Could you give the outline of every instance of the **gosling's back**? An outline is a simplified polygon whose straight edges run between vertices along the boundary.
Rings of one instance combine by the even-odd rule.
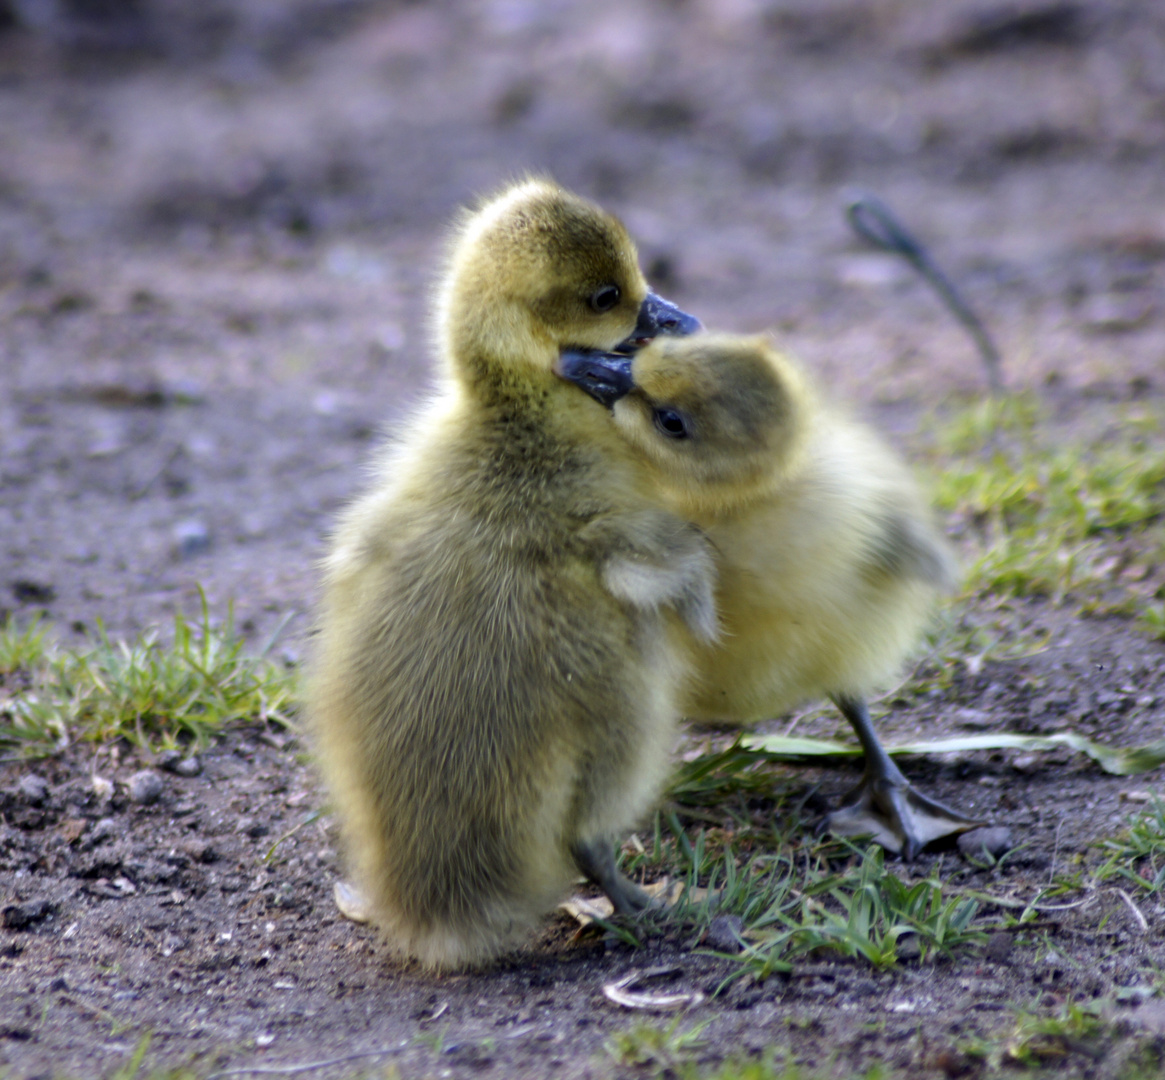
[[[660,707],[661,683],[682,683],[675,653],[661,647],[649,618],[629,612],[600,582],[600,559],[580,525],[621,509],[606,492],[634,492],[618,482],[618,465],[574,444],[547,439],[536,423],[485,425],[446,414],[408,454],[389,461],[385,484],[348,512],[328,566],[315,707],[324,768],[345,822],[357,878],[375,904],[375,919],[398,950],[434,967],[472,963],[495,954],[555,902],[574,873],[570,843],[626,826],[644,807],[661,778],[675,705]]]

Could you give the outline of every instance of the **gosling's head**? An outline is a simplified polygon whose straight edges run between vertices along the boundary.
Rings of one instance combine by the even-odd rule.
[[[697,320],[650,293],[638,266],[636,249],[622,224],[599,207],[549,181],[537,179],[518,182],[464,217],[455,235],[437,310],[441,350],[455,377],[485,397],[554,383],[561,349],[571,347],[622,356],[596,368],[589,378],[575,380],[604,405],[631,386],[628,354],[661,333],[686,334],[700,327]]]
[[[796,464],[808,424],[809,392],[797,370],[763,338],[707,334],[684,339],[661,337],[635,354],[632,363],[633,389],[614,404],[614,422],[627,441],[654,467],[660,485],[672,495],[681,510],[697,520],[717,516],[772,493]]]

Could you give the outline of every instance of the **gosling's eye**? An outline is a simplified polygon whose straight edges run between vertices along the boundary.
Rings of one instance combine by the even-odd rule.
[[[674,439],[687,439],[690,435],[687,422],[682,414],[672,409],[661,408],[655,410],[653,415],[656,428],[666,437]]]
[[[611,310],[620,302],[621,292],[617,285],[609,285],[601,288],[591,295],[589,302],[591,309],[597,313],[604,313]]]

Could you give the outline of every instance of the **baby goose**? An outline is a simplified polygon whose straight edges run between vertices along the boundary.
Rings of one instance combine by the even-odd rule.
[[[979,825],[914,791],[877,740],[864,699],[871,688],[885,681],[915,641],[940,591],[953,585],[953,562],[904,464],[868,429],[819,404],[800,370],[763,339],[706,335],[680,340],[660,339],[636,354],[631,367],[636,388],[614,406],[615,425],[655,471],[657,485],[677,515],[702,527],[718,552],[719,582],[716,599],[724,636],[700,649],[697,680],[683,705],[688,718],[746,723],[763,719],[815,696],[830,695],[853,727],[865,752],[865,774],[857,802],[831,815],[828,824],[836,833],[873,834],[884,846],[911,859],[930,840]]]
[[[562,367],[560,348],[631,349],[661,332],[686,333],[700,324],[647,291],[630,238],[616,218],[546,180],[516,183],[463,219],[456,231],[436,310],[441,375],[436,395],[381,463],[372,490],[346,511],[326,563],[319,646],[310,698],[322,768],[341,818],[351,866],[371,916],[397,951],[435,968],[482,962],[502,950],[556,903],[579,870],[601,885],[621,913],[641,909],[648,898],[616,871],[611,841],[646,809],[662,781],[694,640],[715,637],[713,558],[701,531],[660,508],[647,475],[611,424],[608,403],[630,387],[628,355]]]

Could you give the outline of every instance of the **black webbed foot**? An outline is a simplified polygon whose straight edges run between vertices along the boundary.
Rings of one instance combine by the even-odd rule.
[[[867,706],[862,699],[838,696],[834,700],[853,727],[865,751],[865,774],[853,801],[826,817],[824,827],[835,834],[848,837],[869,836],[887,850],[909,862],[934,841],[982,826],[985,822],[967,817],[916,790],[904,776],[880,744],[873,729]]]

